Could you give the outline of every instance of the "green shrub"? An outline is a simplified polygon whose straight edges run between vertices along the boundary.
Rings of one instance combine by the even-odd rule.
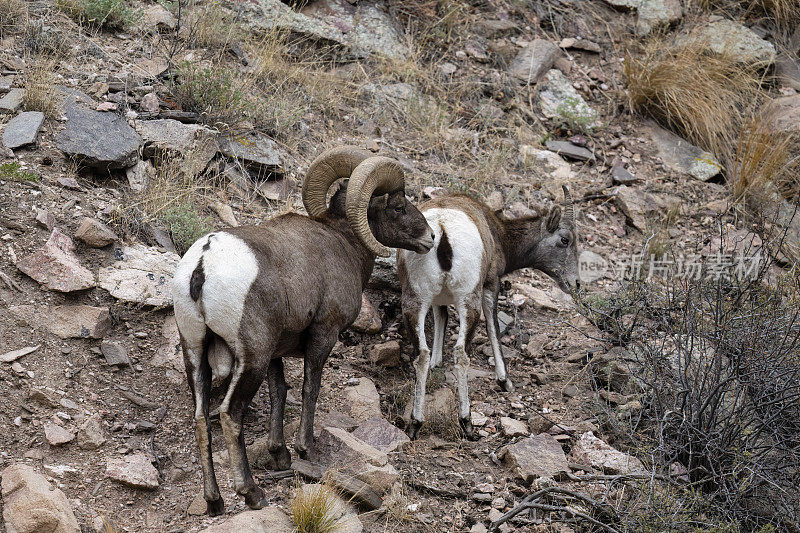
[[[233,126],[248,116],[251,106],[246,97],[246,82],[237,77],[234,71],[221,67],[202,68],[189,62],[183,62],[178,68],[177,72],[172,84],[172,92],[177,102],[184,111],[197,112],[205,123],[215,125]]]
[[[213,226],[210,218],[202,216],[191,204],[184,203],[167,208],[160,216],[169,231],[175,244],[176,248],[181,255],[199,238],[203,235],[213,230]]]
[[[138,13],[127,6],[124,0],[57,0],[57,6],[80,24],[111,30],[118,30],[123,29],[135,23],[138,18]]]
[[[0,164],[0,179],[21,182],[26,181],[30,182],[39,180],[39,176],[36,174],[23,169],[20,163],[15,161],[16,162],[9,162]]]

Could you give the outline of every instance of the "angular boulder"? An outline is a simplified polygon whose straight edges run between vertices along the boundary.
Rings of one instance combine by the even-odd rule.
[[[374,382],[367,377],[360,377],[358,385],[346,388],[344,392],[345,405],[347,406],[348,414],[358,421],[363,421],[375,417],[381,417],[382,415],[380,408],[380,397]]]
[[[120,300],[154,306],[166,306],[172,304],[171,285],[172,275],[180,258],[177,254],[167,252],[163,253],[154,248],[150,248],[141,244],[136,244],[116,250],[116,255],[119,260],[110,266],[101,268],[98,274],[99,286],[110,292],[112,296]]]
[[[569,470],[567,459],[560,444],[553,436],[544,433],[525,438],[502,449],[499,455],[513,470],[517,477],[528,483],[539,477],[557,477]]]
[[[14,113],[19,110],[22,106],[24,93],[24,89],[12,88],[0,99],[0,112],[7,113]]]
[[[3,519],[7,533],[80,533],[81,529],[78,524],[68,499],[61,490],[52,488],[45,477],[33,470],[29,465],[15,464],[4,469],[0,475],[2,479]]]
[[[645,471],[644,466],[640,460],[632,456],[617,450],[589,431],[582,434],[572,450],[572,455],[577,463],[588,464],[609,474],[620,474],[641,473]]]
[[[220,523],[201,530],[200,533],[293,533],[296,529],[294,523],[288,515],[275,505],[264,509],[242,512]]]
[[[18,269],[49,289],[60,292],[70,292],[88,289],[96,286],[95,278],[91,271],[81,266],[79,258],[74,254],[75,246],[71,238],[55,227],[43,248],[24,258],[17,263]]]
[[[217,143],[214,134],[204,126],[193,124],[185,124],[179,121],[171,119],[157,119],[159,120],[136,121],[134,125],[136,130],[144,141],[143,155],[148,158],[162,156],[168,153],[192,158],[192,163],[196,172],[202,172],[217,152]]]
[[[777,98],[765,105],[761,113],[767,122],[767,126],[770,132],[779,135],[789,134],[792,135],[800,135],[800,94]]]
[[[400,342],[396,340],[386,342],[374,345],[369,348],[369,359],[373,364],[386,367],[394,367],[398,366],[402,363]]]
[[[551,69],[557,58],[561,55],[561,51],[558,45],[550,41],[542,39],[533,39],[526,47],[522,49],[509,66],[509,73],[515,78],[521,82],[533,85],[536,84],[544,73]]]
[[[382,323],[380,315],[376,308],[372,304],[366,294],[362,294],[362,304],[358,316],[354,322],[350,327],[357,332],[369,334],[376,334],[380,332],[382,328]]]
[[[713,155],[653,123],[649,123],[646,128],[658,151],[659,156],[667,167],[674,171],[688,174],[702,181],[706,181],[718,175],[722,171],[722,166]]]
[[[49,422],[44,424],[44,431],[46,439],[51,446],[60,446],[69,442],[75,439],[75,434],[58,425]]]
[[[387,453],[393,452],[401,448],[403,444],[410,441],[407,435],[401,430],[382,418],[371,418],[361,423],[351,434],[361,440],[382,452]]]
[[[76,159],[80,164],[104,170],[128,168],[137,162],[137,154],[143,140],[136,131],[128,125],[124,118],[113,113],[89,110],[76,105],[67,105],[66,110],[67,125],[56,137],[56,147],[67,155]]]
[[[285,156],[277,143],[273,140],[263,135],[253,133],[235,137],[223,136],[219,137],[219,150],[223,155],[241,162],[245,166],[249,168],[258,178],[265,178],[271,174],[280,174],[284,172]]]
[[[526,421],[519,420],[508,417],[501,417],[500,420],[503,434],[507,437],[513,437],[529,435],[528,425]]]
[[[102,423],[102,418],[99,413],[95,413],[85,420],[78,430],[77,437],[77,443],[80,448],[84,450],[94,450],[99,448],[105,443],[107,439]]]
[[[91,247],[96,248],[102,248],[118,240],[118,236],[109,228],[104,224],[90,217],[84,217],[78,229],[75,233],[75,237]]]
[[[7,149],[15,149],[36,143],[38,134],[44,120],[44,114],[37,111],[27,111],[19,114],[9,121],[4,130],[2,136],[3,143]]]
[[[701,27],[695,32],[682,38],[679,42],[695,42],[701,44],[704,48],[713,53],[730,55],[737,61],[741,63],[769,65],[775,61],[776,55],[776,50],[774,45],[758,36],[755,32],[740,23],[727,19],[719,19]]]
[[[159,473],[152,464],[151,460],[143,453],[135,453],[131,455],[123,457],[108,457],[106,461],[106,469],[105,473],[107,477],[122,484],[133,488],[149,490],[155,490],[159,485]]]
[[[598,113],[590,107],[569,81],[559,70],[551,69],[546,74],[540,86],[539,99],[542,111],[546,117],[563,121],[590,130],[600,125]]]
[[[680,206],[680,199],[672,196],[647,192],[643,190],[625,186],[619,186],[615,198],[616,204],[630,221],[634,227],[644,232],[647,228],[649,218],[663,217],[667,212]]]

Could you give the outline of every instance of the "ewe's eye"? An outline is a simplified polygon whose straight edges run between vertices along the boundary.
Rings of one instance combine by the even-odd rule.
[[[561,244],[565,245],[565,246],[569,244],[569,239],[566,237],[561,237]]]

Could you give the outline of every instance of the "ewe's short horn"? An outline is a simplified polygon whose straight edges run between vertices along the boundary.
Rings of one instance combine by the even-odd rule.
[[[346,197],[346,209],[347,217],[353,230],[365,246],[375,255],[386,257],[390,255],[390,251],[376,240],[369,227],[367,215],[370,200],[373,194],[384,194],[404,189],[404,173],[398,162],[390,158],[379,156],[373,156],[359,164],[351,174]]]
[[[566,185],[562,185],[563,190],[565,198],[565,207],[564,214],[565,218],[573,224],[575,223],[575,217],[574,206],[572,198],[569,190]]]
[[[352,146],[343,146],[327,150],[320,155],[311,163],[302,187],[302,199],[309,216],[318,216],[324,214],[327,210],[327,193],[333,183],[340,178],[349,178],[356,167],[364,160],[372,156],[371,152]]]

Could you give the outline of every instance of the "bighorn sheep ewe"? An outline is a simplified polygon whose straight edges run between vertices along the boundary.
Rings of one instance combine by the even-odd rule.
[[[175,314],[181,339],[189,384],[194,397],[196,430],[204,479],[204,494],[211,516],[225,511],[212,464],[209,400],[212,378],[231,378],[219,410],[236,490],[252,509],[265,506],[264,492],[254,482],[246,456],[242,427],[243,412],[267,376],[271,407],[269,449],[277,469],[288,469],[292,460],[283,435],[283,416],[287,390],[282,357],[304,357],[301,422],[294,449],[304,457],[313,441],[313,421],[323,367],[339,335],[359,314],[362,291],[373,270],[375,255],[388,256],[390,246],[425,253],[433,246],[433,232],[417,208],[405,199],[403,171],[397,161],[352,147],[341,147],[326,151],[311,164],[301,193],[310,217],[287,213],[258,226],[227,229],[207,234],[194,243],[177,265],[172,287]],[[337,179],[349,177],[349,182],[339,188],[326,208],[326,192]]]
[[[482,308],[494,357],[496,380],[505,391],[513,391],[514,387],[507,375],[498,336],[497,302],[501,276],[521,268],[530,267],[541,270],[555,280],[563,290],[569,292],[578,285],[578,253],[574,209],[568,189],[564,187],[566,204],[563,217],[560,206],[553,206],[547,214],[510,219],[494,213],[485,204],[463,195],[436,198],[421,205],[420,209],[435,233],[435,251],[421,255],[398,251],[398,271],[402,287],[402,307],[407,334],[412,338],[416,376],[413,407],[408,432],[414,439],[424,419],[424,401],[428,370],[441,362],[448,315],[448,305],[454,305],[459,318],[459,330],[455,348],[455,365],[458,394],[458,417],[466,438],[473,439],[467,383],[471,339]],[[434,319],[433,351],[429,349],[425,334],[425,317],[432,306]]]

